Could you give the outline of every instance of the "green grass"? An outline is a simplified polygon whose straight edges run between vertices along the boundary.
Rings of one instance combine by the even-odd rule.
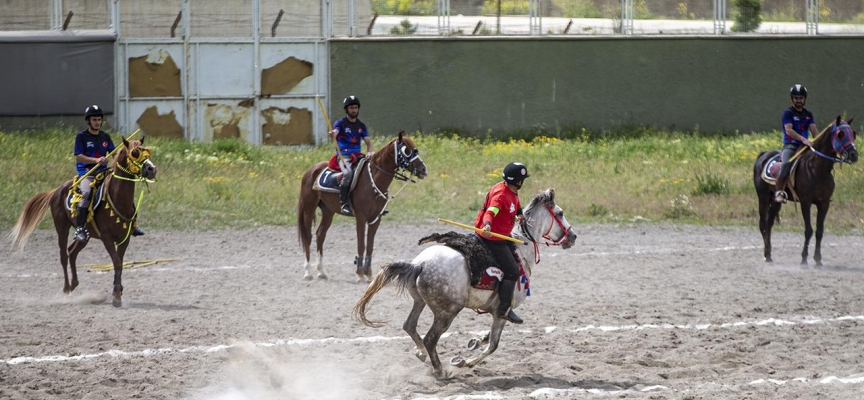
[[[493,141],[442,134],[413,136],[429,169],[430,176],[416,184],[409,184],[389,206],[388,222],[430,222],[440,217],[466,222],[472,221],[489,187],[499,180],[503,166],[512,161],[524,161],[531,173],[520,196],[525,204],[533,193],[552,186],[556,191],[558,201],[572,223],[645,221],[721,225],[746,225],[755,227],[758,213],[751,173],[758,152],[779,147],[779,133],[728,136],[657,131],[643,128],[629,132],[601,133],[584,132],[565,140],[535,134],[507,141]],[[144,228],[189,231],[274,225],[293,226],[301,176],[312,164],[329,158],[333,147],[291,148],[258,147],[232,140],[205,144],[152,137],[146,140],[159,171],[157,183],[139,186],[145,193],[139,221]],[[4,175],[0,183],[0,228],[9,231],[25,202],[36,193],[53,189],[75,174],[72,152],[74,130],[57,129],[52,131],[0,133],[0,164]],[[835,168],[837,186],[826,226],[834,233],[861,233],[864,223],[859,205],[864,189],[864,174],[858,165]],[[798,205],[788,205],[782,210],[783,229],[800,230],[802,225]],[[381,147],[390,137],[374,137],[375,147]],[[50,229],[50,217],[46,217],[40,228]],[[337,217],[336,224],[353,222],[348,218]],[[390,188],[394,194],[402,183],[397,181]]]

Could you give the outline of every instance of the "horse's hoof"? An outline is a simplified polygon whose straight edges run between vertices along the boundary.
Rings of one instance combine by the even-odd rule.
[[[357,283],[363,282],[365,280],[365,276],[361,274],[358,274],[357,277]]]
[[[308,281],[309,281],[313,280],[313,276],[310,274],[304,274],[303,280]]]
[[[470,339],[466,347],[467,347],[468,350],[475,350],[479,348],[481,343],[480,339],[475,338],[471,339]]]
[[[118,308],[122,306],[122,299],[117,297],[114,297],[112,300],[112,304],[114,307],[118,307]]]
[[[765,262],[768,263],[773,263],[773,259],[769,258],[765,258]]]
[[[466,363],[465,359],[460,356],[453,356],[455,357],[451,358],[450,363],[452,366],[459,367],[463,367],[467,364]]]
[[[328,280],[328,276],[327,275],[323,273],[319,273],[317,277],[320,280]],[[311,281],[311,276],[310,279]]]
[[[415,354],[415,355],[420,361],[425,363],[427,356],[424,352],[418,350]]]

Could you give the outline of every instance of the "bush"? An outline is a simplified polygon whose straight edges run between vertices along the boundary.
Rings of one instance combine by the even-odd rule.
[[[761,16],[762,0],[733,0],[734,13],[734,26],[730,29],[734,32],[752,32],[757,30],[761,24],[762,20]]]
[[[400,25],[394,26],[390,29],[390,34],[397,35],[410,35],[414,34],[417,30],[419,26],[411,24],[410,20],[406,19],[401,20]]]
[[[694,195],[723,194],[728,194],[730,185],[728,180],[721,176],[713,174],[710,171],[705,174],[696,174],[696,178],[697,186],[693,193]]]

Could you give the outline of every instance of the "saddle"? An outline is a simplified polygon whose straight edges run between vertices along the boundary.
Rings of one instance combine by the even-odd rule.
[[[105,185],[102,184],[108,172],[108,169],[96,174],[91,185],[95,190],[91,190],[91,196],[92,200],[90,204],[91,217],[92,219],[93,212],[102,201],[104,192]],[[78,211],[78,204],[84,199],[78,187],[71,187],[64,203],[67,211],[71,212],[71,217],[75,218]],[[73,182],[78,178],[77,174],[72,180]]]
[[[762,169],[761,178],[767,183],[771,185],[776,185],[776,181],[779,176],[782,165],[781,154],[778,153],[766,161]],[[795,173],[799,164],[800,158],[796,158],[793,162],[789,175],[789,179],[787,185],[792,193],[792,197],[793,201],[797,201],[798,196],[794,189],[795,179]]]
[[[340,189],[340,184],[337,177],[342,171],[333,170],[328,167],[323,170],[315,177],[313,185],[313,190],[334,193],[339,193]],[[355,188],[359,177],[358,171],[363,168],[368,161],[364,156],[358,160],[351,169],[356,172],[352,175],[352,180],[349,192]]]
[[[497,267],[494,259],[487,248],[476,234],[470,234],[464,235],[451,231],[443,234],[433,233],[419,240],[418,245],[434,242],[443,244],[459,252],[465,259],[468,266],[471,286],[481,290],[496,290],[499,282],[503,279],[503,272]],[[520,272],[520,278],[517,283],[524,286],[530,296],[529,285],[529,279],[523,262],[519,262]],[[518,260],[522,260],[518,252],[513,255]]]

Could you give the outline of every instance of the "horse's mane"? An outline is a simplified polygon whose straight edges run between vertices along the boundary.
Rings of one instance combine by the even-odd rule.
[[[535,195],[524,209],[523,212],[526,212],[536,206],[539,205],[554,203],[554,190],[550,188],[539,193]]]

